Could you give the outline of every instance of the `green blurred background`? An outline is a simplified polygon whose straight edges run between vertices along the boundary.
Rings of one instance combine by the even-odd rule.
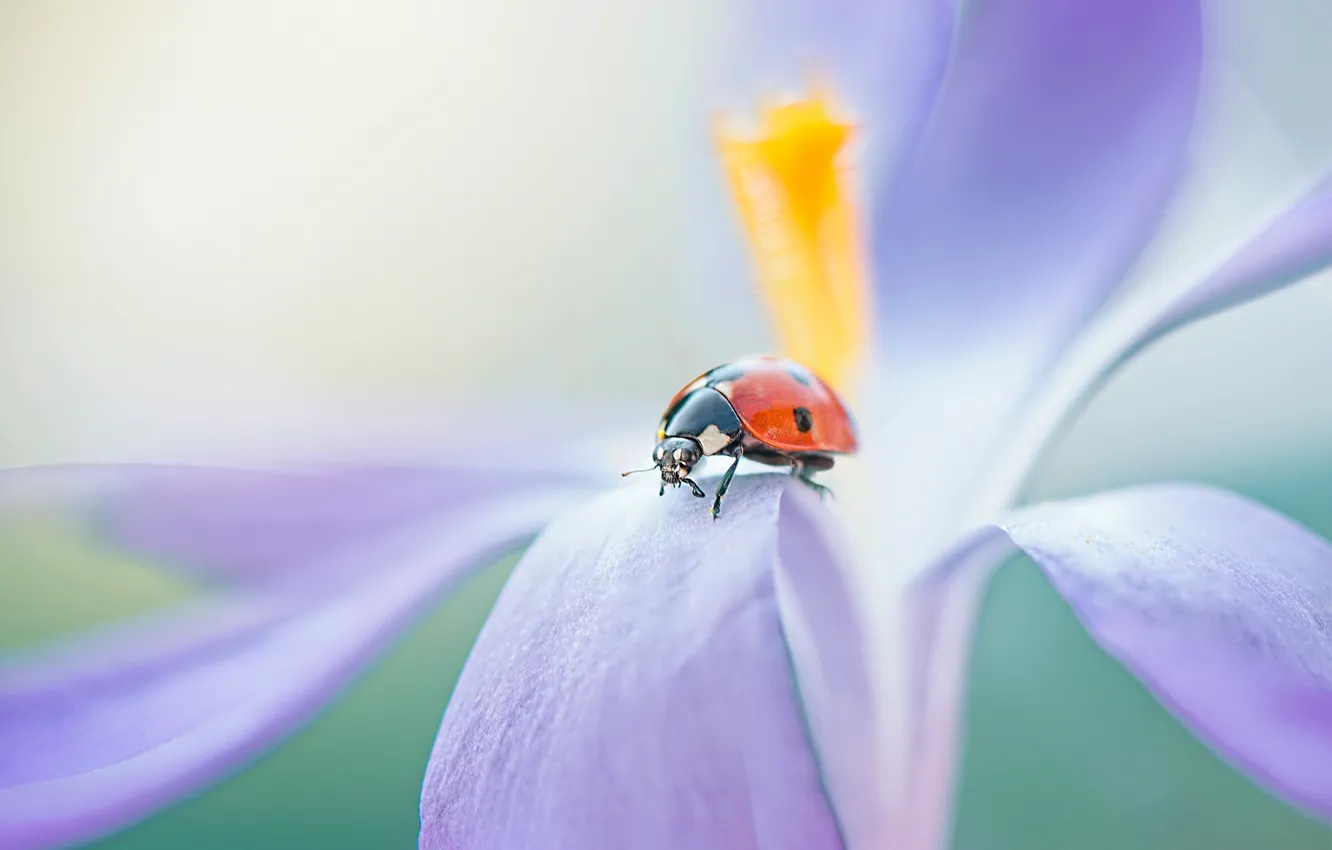
[[[432,423],[463,399],[558,396],[655,408],[684,378],[740,352],[770,348],[749,288],[725,276],[727,231],[703,142],[709,74],[724,29],[712,4],[515,0],[486,4],[381,3],[372,14],[348,4],[240,2],[207,6],[145,0],[84,4],[11,0],[0,10],[0,399],[0,463],[272,457],[320,441],[374,451],[355,437],[398,422]],[[1332,848],[1332,833],[1248,784],[1191,738],[1125,673],[1096,649],[1029,563],[1006,567],[992,587],[978,634],[956,845],[977,850]],[[1206,481],[1237,489],[1332,537],[1331,280],[1325,277],[1172,336],[1117,375],[1040,467],[1030,498],[1056,497],[1162,478]],[[434,611],[311,727],[237,777],[99,846],[122,848],[414,847],[419,779],[453,681],[514,558],[492,565]],[[1332,20],[1317,2],[1282,0],[1239,22],[1210,23],[1225,62],[1211,68],[1198,161],[1171,232],[1176,248],[1152,255],[1136,285],[1189,276],[1224,253],[1249,211],[1273,202],[1332,151],[1332,115],[1325,83]],[[51,533],[0,539],[0,649],[166,605],[191,591],[143,565],[78,557]],[[678,325],[658,317],[663,298],[689,320]]]

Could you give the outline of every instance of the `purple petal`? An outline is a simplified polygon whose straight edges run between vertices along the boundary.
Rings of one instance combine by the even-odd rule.
[[[965,345],[991,355],[995,346],[1027,348],[1044,354],[1061,343],[1108,294],[1148,242],[1183,172],[1198,94],[1201,65],[1201,26],[1198,0],[997,0],[972,6],[960,22],[951,64],[920,144],[896,193],[879,196],[876,240],[887,346],[916,357]]]
[[[989,573],[1018,547],[1042,568],[1097,642],[1138,677],[1155,696],[1208,745],[1272,793],[1332,820],[1332,545],[1284,517],[1233,494],[1201,487],[1164,485],[1113,492],[1071,502],[1043,504],[1016,512],[1008,521],[974,535],[938,561],[912,590],[911,607],[916,638],[917,776],[924,779],[915,798],[921,834],[940,836],[947,806],[959,707],[975,607]]]
[[[309,718],[441,591],[475,566],[538,530],[571,496],[557,491],[531,492],[457,506],[432,520],[404,526],[342,551],[321,572],[321,583],[302,582],[291,594],[275,583],[231,598],[217,599],[65,648],[43,653],[0,671],[0,846],[44,847],[89,839],[124,826],[200,788],[264,750]]]
[[[839,821],[850,846],[883,846],[883,808],[873,760],[875,744],[864,658],[840,564],[820,517],[823,511],[782,476],[748,476],[737,479],[720,520],[712,522],[703,503],[675,491],[662,501],[650,488],[630,488],[604,497],[552,525],[530,549],[501,596],[456,687],[432,753],[422,793],[422,848],[578,847],[693,848],[840,848]],[[792,680],[792,662],[808,709],[803,711]],[[807,723],[819,745],[817,761],[807,736]],[[825,784],[836,806],[837,820],[825,794]]]
[[[883,532],[903,567],[917,567],[959,532],[959,506],[994,449],[996,439],[1055,357],[1125,276],[1151,239],[1182,175],[1199,94],[1202,33],[1198,0],[996,0],[969,5],[958,25],[951,62],[924,132],[898,184],[876,186],[874,242],[881,325],[882,375],[861,416],[878,424],[887,502],[895,506]]]
[[[1252,238],[1211,275],[1164,300],[1122,309],[1086,334],[1045,378],[1041,387],[1005,432],[1001,451],[994,452],[986,477],[972,492],[978,515],[990,515],[999,507],[1010,503],[1018,494],[1033,461],[1052,438],[1090,398],[1109,375],[1157,339],[1197,319],[1234,307],[1310,276],[1332,264],[1332,176],[1328,176]]]
[[[1332,264],[1332,176],[1328,176],[1239,250],[1216,271],[1176,298],[1140,334],[1134,345],[1135,349],[1189,322],[1225,310],[1309,277]]]
[[[315,566],[325,569],[334,555],[381,535],[487,498],[530,488],[592,486],[599,478],[590,470],[471,466],[454,462],[428,467],[352,467],[260,470],[158,465],[81,465],[0,470],[0,525],[25,522],[36,511],[44,511],[76,526],[95,543],[208,579],[244,584],[291,578],[297,572]]]

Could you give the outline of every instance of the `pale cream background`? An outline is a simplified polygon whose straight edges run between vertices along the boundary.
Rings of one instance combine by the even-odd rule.
[[[770,344],[745,280],[716,280],[699,260],[692,228],[719,217],[696,208],[709,175],[700,134],[718,13],[710,3],[510,0],[491,3],[290,3],[25,2],[0,7],[0,463],[151,457],[197,440],[256,439],[277,423],[432,409],[462,397],[559,394],[652,406],[703,365]],[[1323,280],[1187,332],[1155,349],[1115,380],[1060,451],[1047,475],[1097,478],[1133,470],[1185,473],[1196,464],[1292,456],[1325,446],[1332,415],[1332,285]],[[1246,96],[1258,103],[1291,160],[1307,165],[1327,149],[1332,121],[1299,97],[1327,87],[1301,69],[1332,27],[1292,26],[1324,12],[1310,2],[1287,2],[1224,36]]]

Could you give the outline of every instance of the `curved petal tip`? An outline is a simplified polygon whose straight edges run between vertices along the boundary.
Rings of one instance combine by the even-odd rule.
[[[1039,564],[1095,641],[1131,672],[1200,739],[1267,790],[1323,819],[1332,820],[1332,544],[1277,513],[1231,493],[1198,486],[1160,485],[1106,493],[1075,501],[1041,504],[1019,511],[1002,524],[981,530],[936,562],[913,589],[909,607],[916,621],[915,738],[923,743],[914,756],[919,829],[938,834],[943,828],[973,615],[989,573],[1018,548]]]
[[[1326,818],[1332,819],[1332,545],[1283,516],[1230,493],[1202,487],[1158,486],[1104,495],[1067,504],[1035,507],[1007,526],[1008,534],[1044,569],[1098,643],[1119,660],[1202,739],[1269,790]]]

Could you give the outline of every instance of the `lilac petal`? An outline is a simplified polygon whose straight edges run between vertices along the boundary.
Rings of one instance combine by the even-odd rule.
[[[1093,637],[1202,740],[1269,791],[1324,818],[1332,820],[1332,545],[1282,516],[1231,493],[1197,486],[1159,485],[1020,509],[1003,523],[978,532],[936,562],[912,589],[909,608],[913,616],[917,733],[915,809],[923,848],[942,834],[974,611],[989,573],[1015,550],[1025,551],[1041,568]]]
[[[866,669],[842,568],[820,519],[823,510],[783,476],[744,476],[735,481],[720,521],[712,522],[703,503],[676,491],[663,500],[648,488],[632,488],[607,495],[549,527],[521,562],[477,641],[442,723],[422,787],[422,848],[601,847],[668,848],[838,848],[840,823],[849,846],[883,846],[883,809],[872,760],[862,756],[875,747]],[[808,711],[803,711],[792,680],[792,662]],[[820,747],[812,753],[806,723]]]
[[[1187,323],[1227,309],[1307,278],[1332,264],[1332,175],[1329,175],[1240,249],[1216,271],[1174,299],[1138,336],[1134,344],[1135,349]]]
[[[239,585],[289,578],[310,567],[326,568],[334,555],[381,535],[490,497],[537,488],[592,486],[599,478],[591,470],[470,466],[455,462],[426,467],[349,467],[263,470],[164,465],[77,465],[0,470],[0,528],[28,520],[36,510],[73,524],[95,543],[203,578]]]
[[[1332,176],[1328,176],[1259,232],[1211,274],[1180,292],[1167,293],[1164,300],[1137,302],[1109,315],[1104,322],[1093,327],[1048,375],[1019,417],[1006,430],[1002,451],[995,453],[985,479],[976,486],[972,518],[988,515],[1016,498],[1036,457],[1112,373],[1155,340],[1191,322],[1238,305],[1304,279],[1332,265]]]
[[[877,423],[886,502],[895,506],[882,531],[902,570],[917,567],[959,533],[958,507],[986,466],[1002,430],[1053,360],[1124,277],[1153,236],[1182,176],[1199,93],[1202,31],[1198,0],[997,0],[969,5],[958,22],[951,62],[924,132],[898,183],[877,187],[873,241],[881,318],[879,380],[872,381],[861,419]]]
[[[1119,281],[1150,238],[1182,174],[1198,96],[1201,67],[1201,20],[1198,0],[997,0],[972,6],[960,21],[951,63],[923,137],[895,194],[879,196],[876,238],[886,343],[892,350],[918,356],[950,350],[961,344],[992,354],[996,345],[1048,352],[1069,336]]]
[[[570,497],[557,491],[486,500],[376,538],[339,554],[324,586],[303,585],[298,593],[283,593],[280,586],[210,601],[73,646],[51,650],[0,670],[0,847],[48,847],[92,838],[127,825],[210,783],[283,738],[325,704],[435,596],[474,567],[538,530]]]

